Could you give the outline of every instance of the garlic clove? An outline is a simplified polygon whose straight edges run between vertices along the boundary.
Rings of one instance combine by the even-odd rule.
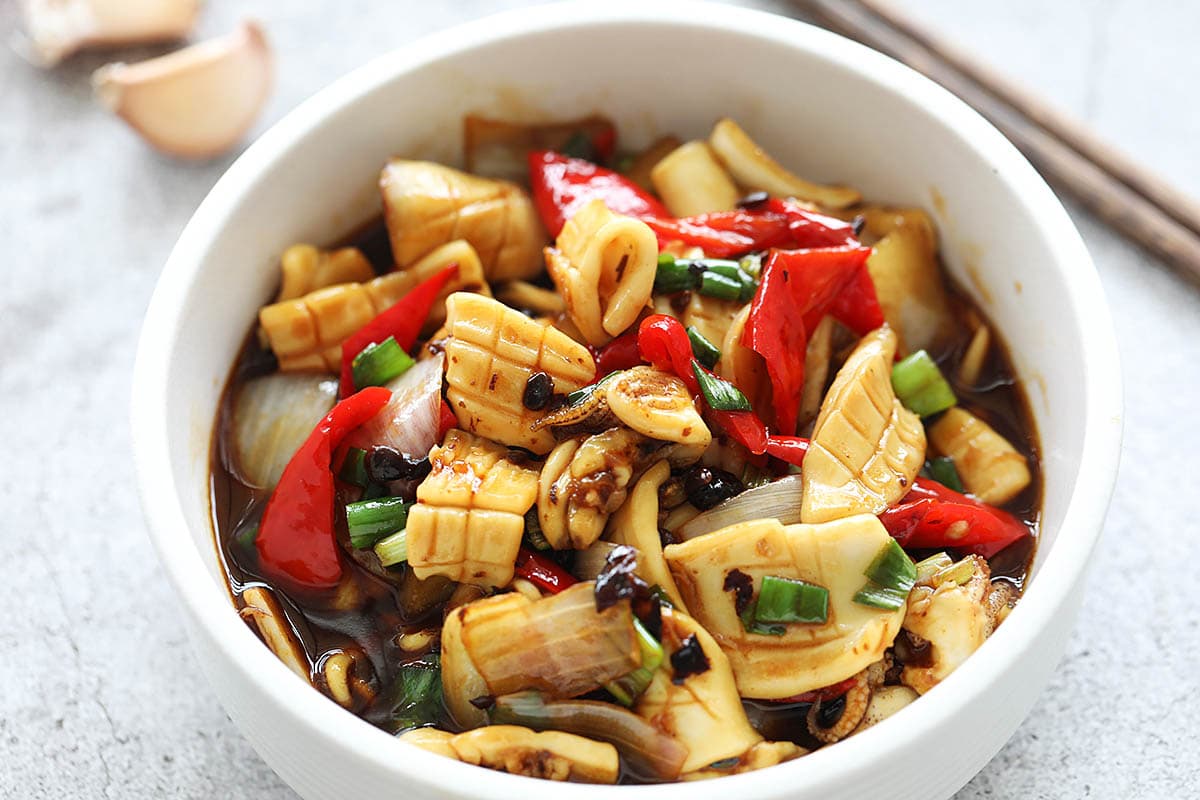
[[[116,63],[102,67],[92,75],[96,97],[152,145],[165,153],[185,158],[202,159],[220,155],[242,138],[252,125],[268,95],[272,79],[272,53],[260,27],[255,22],[244,22],[228,36],[203,42],[157,58],[133,64]]]
[[[22,4],[26,30],[31,41],[34,58],[43,66],[52,66],[77,51],[85,48],[137,44],[182,38],[191,30],[200,9],[200,0],[25,0]]]

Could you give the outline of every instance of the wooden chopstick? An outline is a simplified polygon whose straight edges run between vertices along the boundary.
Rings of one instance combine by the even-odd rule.
[[[795,0],[795,4],[813,13],[826,26],[901,61],[947,88],[989,119],[1037,166],[1049,182],[1072,196],[1115,229],[1152,252],[1190,279],[1200,285],[1200,205],[1092,135],[1086,129],[900,14],[884,0]]]

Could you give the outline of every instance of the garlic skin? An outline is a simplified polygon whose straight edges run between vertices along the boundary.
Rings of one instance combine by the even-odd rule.
[[[22,7],[26,31],[31,43],[34,57],[41,66],[54,66],[77,51],[89,48],[119,46],[172,40],[185,37],[193,27],[201,5],[200,0],[23,0]]]
[[[152,146],[169,155],[191,159],[213,158],[227,151],[247,133],[265,102],[272,84],[273,60],[269,46],[258,24],[248,20],[227,36],[193,45],[167,55],[134,64],[117,63],[104,66],[92,75],[96,98],[125,121]]]

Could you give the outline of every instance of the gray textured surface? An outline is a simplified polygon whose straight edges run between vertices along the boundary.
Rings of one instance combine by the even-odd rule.
[[[192,663],[175,604],[144,535],[133,484],[127,417],[130,372],[139,322],[162,263],[187,217],[228,163],[178,164],[151,153],[90,101],[87,75],[106,58],[88,54],[53,72],[40,72],[0,48],[0,243],[7,260],[0,272],[0,418],[4,423],[5,457],[0,465],[1,561],[5,574],[0,623],[0,797],[293,798],[233,728]],[[1079,623],[1056,676],[1017,735],[959,797],[1194,797],[1200,773],[1200,685],[1192,661],[1200,651],[1194,584],[1200,537],[1194,506],[1195,455],[1200,446],[1194,411],[1200,388],[1200,296],[1085,215],[1076,213],[1112,301],[1124,360],[1128,413],[1122,474]],[[1186,0],[1017,0],[990,4],[921,0],[907,5],[967,46],[1034,87],[1185,188],[1200,195],[1200,112],[1194,82],[1200,63],[1193,34],[1200,29],[1200,5]],[[243,12],[262,17],[279,56],[278,85],[258,129],[352,66],[431,30],[513,3],[234,2],[209,0],[200,33],[222,32]],[[17,25],[13,0],[0,3],[0,37]]]

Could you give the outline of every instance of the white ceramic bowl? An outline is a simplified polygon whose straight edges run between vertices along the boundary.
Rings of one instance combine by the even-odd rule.
[[[330,242],[376,211],[378,170],[393,153],[456,162],[463,113],[564,118],[599,111],[613,116],[626,143],[643,143],[659,131],[701,137],[721,114],[737,118],[770,152],[804,176],[856,185],[870,199],[926,206],[937,216],[947,266],[994,320],[1010,347],[1040,431],[1045,485],[1042,540],[1028,592],[1008,620],[967,663],[917,703],[859,736],[782,766],[696,785],[572,788],[572,798],[758,798],[947,797],[977,772],[1017,728],[1056,666],[1079,604],[1082,576],[1097,540],[1117,468],[1122,408],[1115,340],[1101,287],[1086,250],[1063,208],[1033,169],[998,132],[952,96],[901,65],[827,32],[767,14],[698,4],[607,4],[545,7],[502,14],[426,38],[357,70],[304,103],[247,150],[209,194],[185,230],[166,266],[144,322],[133,391],[133,431],[141,493],[153,541],[186,615],[197,657],[229,714],[270,766],[305,798],[382,797],[528,798],[548,789],[527,779],[460,764],[406,745],[334,705],[287,670],[236,616],[223,581],[209,523],[208,450],[219,393],[246,329],[277,281],[277,258],[295,240]]]

